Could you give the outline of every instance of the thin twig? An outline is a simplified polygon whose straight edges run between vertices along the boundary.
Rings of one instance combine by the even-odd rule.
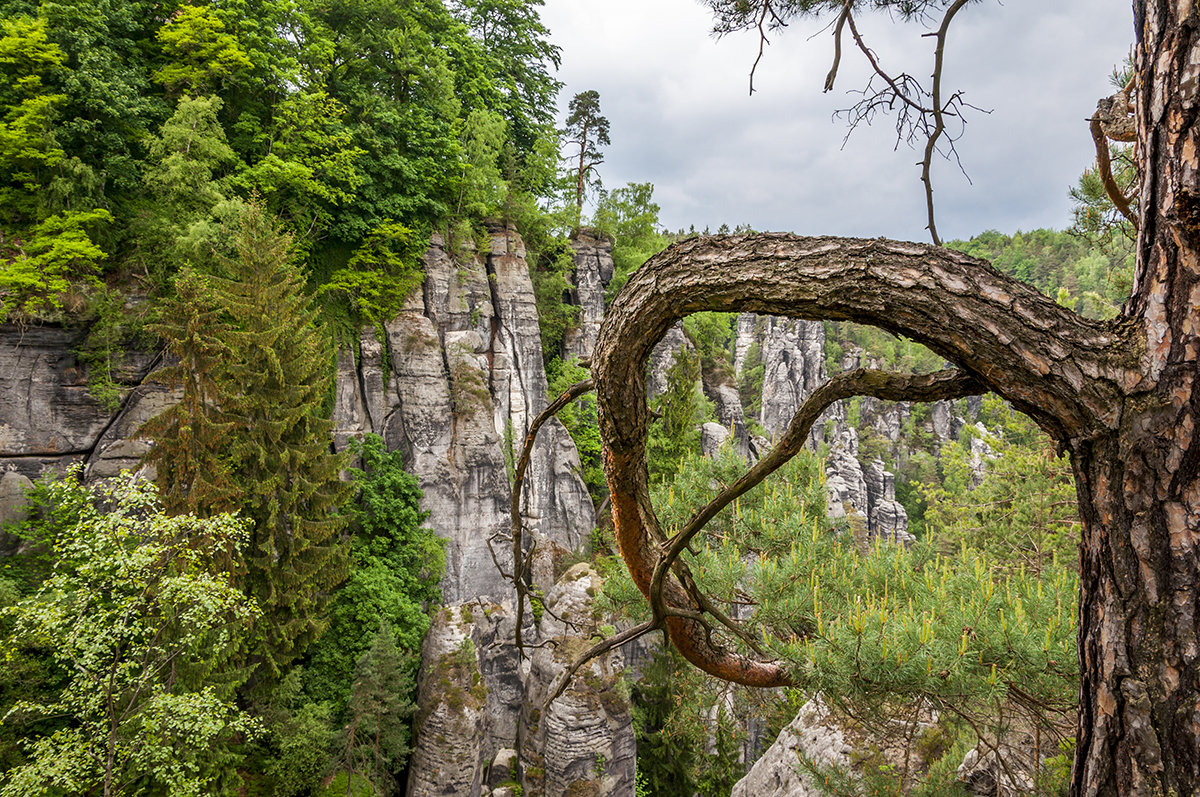
[[[523,652],[522,627],[525,601],[528,590],[524,582],[524,571],[522,549],[523,524],[521,518],[521,500],[525,474],[529,464],[537,434],[544,423],[581,395],[594,390],[594,381],[589,378],[574,384],[536,416],[530,425],[523,444],[521,455],[516,465],[510,503],[510,514],[513,560],[512,580],[517,593],[517,603],[515,640],[518,650]]]
[[[769,0],[763,4],[762,12],[759,17],[757,24],[760,39],[758,53],[750,71],[749,82],[749,94],[752,95],[755,91],[754,84],[754,80],[757,68],[764,54],[765,46],[770,43],[766,35],[765,23],[767,15],[771,7]]]
[[[948,9],[936,34],[935,65],[932,77],[932,99],[934,122],[933,132],[928,137],[922,164],[922,181],[925,185],[928,217],[928,228],[934,245],[941,246],[941,241],[936,229],[931,172],[932,160],[938,140],[945,130],[944,111],[941,101],[941,84],[942,78],[945,40],[950,23],[959,10],[966,4],[968,0],[957,0],[954,4]]]
[[[560,679],[556,687],[543,703],[543,715],[547,712],[550,706],[566,689],[577,671],[585,664],[596,657],[662,626],[660,621],[652,619],[598,643],[583,653],[569,666]]]

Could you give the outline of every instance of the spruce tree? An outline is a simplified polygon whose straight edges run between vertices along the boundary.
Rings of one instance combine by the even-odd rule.
[[[413,691],[413,679],[406,667],[405,655],[396,645],[393,630],[385,623],[378,630],[367,649],[356,662],[343,739],[344,749],[343,763],[350,778],[356,774],[369,780],[378,795],[397,794],[398,786],[395,778],[409,752],[410,719],[416,707],[411,698]]]
[[[647,446],[648,467],[651,478],[656,481],[669,480],[679,470],[682,458],[689,453],[698,453],[701,436],[699,428],[708,414],[708,407],[699,386],[701,375],[700,356],[688,348],[681,348],[676,353],[674,361],[667,373],[667,389],[656,401],[654,408],[660,417],[651,428]]]
[[[187,267],[175,279],[175,295],[160,304],[157,321],[148,327],[165,341],[172,363],[154,373],[155,378],[179,389],[180,401],[146,423],[138,433],[155,440],[155,446],[146,454],[146,461],[155,466],[160,499],[167,511],[173,515],[191,513],[204,517],[238,509],[240,495],[223,452],[223,440],[232,430],[232,423],[221,418],[220,403],[224,383],[217,375],[230,358],[228,343],[229,322],[214,296],[208,277]]]
[[[179,280],[180,292],[160,328],[180,363],[173,376],[183,387],[183,402],[148,424],[159,445],[151,456],[159,470],[158,479],[173,509],[206,515],[233,507],[252,522],[250,543],[246,551],[245,593],[256,600],[264,615],[254,658],[265,666],[258,676],[275,676],[323,630],[323,609],[331,589],[345,577],[347,557],[338,508],[348,497],[349,485],[339,479],[346,459],[331,452],[331,423],[323,408],[333,380],[328,340],[303,289],[304,279],[291,257],[292,240],[258,204],[247,205],[232,238],[237,258],[215,257],[224,276],[199,277],[185,272]]]

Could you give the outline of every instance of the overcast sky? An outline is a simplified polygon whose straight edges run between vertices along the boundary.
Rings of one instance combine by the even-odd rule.
[[[824,95],[821,90],[832,55],[832,36],[811,23],[798,23],[773,37],[755,77],[755,95],[748,94],[748,75],[759,45],[755,34],[713,38],[709,14],[699,0],[546,0],[542,18],[562,51],[560,123],[570,97],[583,90],[597,89],[612,131],[600,176],[609,190],[634,182],[653,182],[663,225],[669,229],[744,224],[763,230],[927,240],[918,150],[896,145],[890,118],[855,132],[843,149],[846,124],[831,115],[854,101],[848,91],[865,85],[865,61],[855,49],[845,47],[836,90]],[[1133,36],[1131,4],[1123,0],[984,0],[964,8],[952,24],[946,56],[944,91],[964,90],[966,100],[992,113],[972,113],[958,149],[972,186],[951,162],[937,161],[934,172],[938,227],[943,239],[964,238],[990,228],[1006,232],[1044,227],[1064,228],[1071,223],[1068,190],[1095,157],[1086,121],[1100,97],[1113,93],[1107,76],[1129,52]],[[864,37],[889,69],[927,76],[933,56],[923,30],[873,15],[860,21]]]

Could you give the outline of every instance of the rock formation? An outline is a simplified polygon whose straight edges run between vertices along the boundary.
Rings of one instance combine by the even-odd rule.
[[[825,366],[825,336],[823,324],[819,322],[766,316],[763,320],[761,349],[764,371],[762,395],[759,422],[770,435],[780,434],[787,427],[798,408],[827,378]],[[814,439],[819,439],[820,428],[820,424],[814,426]]]
[[[581,562],[568,570],[545,597],[545,611],[540,626],[526,628],[524,654],[513,645],[515,616],[510,605],[477,600],[444,607],[437,615],[423,647],[414,748],[408,792],[413,797],[497,794],[501,788],[521,783],[525,795],[552,797],[580,794],[603,796],[632,794],[636,753],[629,698],[622,681],[623,661],[618,650],[585,666],[545,715],[541,706],[575,656],[590,645],[589,637],[599,630],[600,617],[594,603],[603,583],[590,565]]]
[[[819,797],[826,793],[812,784],[809,775],[802,774],[800,762],[801,757],[821,765],[849,766],[851,749],[842,730],[832,720],[828,709],[819,696],[804,704],[795,718],[779,735],[777,739],[732,790],[731,797]]]
[[[493,735],[491,706],[497,701],[484,678],[480,654],[483,632],[490,629],[492,615],[503,611],[497,604],[482,603],[447,606],[439,611],[423,646],[414,737],[416,743],[410,761],[410,772],[407,793],[415,797],[480,795],[488,766],[498,746]]]
[[[670,328],[666,334],[653,349],[649,359],[647,382],[647,389],[648,397],[652,399],[665,393],[668,386],[668,372],[675,363],[676,353],[682,349],[693,350],[692,345],[683,332],[682,322],[678,322]]]
[[[95,476],[113,475],[123,468],[136,467],[148,444],[134,436],[140,424],[166,406],[171,399],[164,387],[144,380],[158,361],[155,353],[132,351],[115,364],[113,376],[119,391],[116,408],[110,408],[90,393],[87,369],[75,353],[87,330],[54,326],[28,327],[0,323],[0,450],[0,472],[14,471],[33,479],[52,467],[60,471],[74,463],[84,463]]]
[[[826,460],[826,484],[828,513],[831,518],[841,518],[854,511],[865,518],[870,504],[866,482],[861,466],[858,461],[858,435],[853,427],[844,426],[838,430],[831,443],[830,452]]]
[[[423,294],[412,297],[402,312],[385,326],[385,341],[377,341],[372,330],[362,332],[358,367],[351,368],[345,351],[334,416],[340,439],[370,431],[383,436],[389,449],[400,449],[424,490],[429,527],[448,540],[444,599],[451,603],[478,597],[502,600],[512,591],[492,559],[511,572],[511,544],[509,538],[509,469],[533,417],[548,404],[536,309],[522,240],[512,229],[495,228],[483,253],[462,246],[452,257],[442,237],[436,235],[424,261],[426,276]],[[577,548],[595,524],[591,501],[579,475],[578,455],[565,429],[554,419],[543,427],[532,457],[523,503],[529,532],[568,550]]]
[[[599,631],[601,617],[595,603],[603,582],[591,565],[581,562],[568,570],[546,597],[546,611],[541,623],[539,639],[544,643],[532,650],[522,718],[523,781],[526,795],[553,796],[585,794],[603,797],[633,794],[636,752],[628,692],[622,678],[624,663],[619,649],[590,661],[577,673],[564,693],[543,713],[543,702],[574,659],[590,646],[589,637]]]
[[[578,326],[567,333],[566,343],[567,353],[583,359],[590,358],[604,313],[606,289],[614,274],[614,265],[612,257],[612,241],[590,228],[581,228],[572,235],[574,269],[572,283],[572,303],[579,308]]]
[[[911,544],[916,538],[907,532],[908,518],[904,507],[895,500],[895,479],[893,474],[885,470],[883,461],[877,458],[868,466],[864,475],[867,486],[868,501],[867,516],[870,535],[894,543]]]

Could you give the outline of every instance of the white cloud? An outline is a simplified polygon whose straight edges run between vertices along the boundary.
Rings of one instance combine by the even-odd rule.
[[[734,35],[715,41],[706,8],[694,0],[547,0],[542,16],[563,53],[561,107],[577,92],[595,88],[611,125],[612,139],[601,174],[609,189],[631,182],[653,182],[667,228],[747,223],[759,229],[925,239],[924,199],[915,165],[921,154],[902,145],[896,150],[891,118],[856,132],[842,149],[845,125],[830,116],[853,101],[845,90],[862,87],[867,73],[860,54],[846,47],[836,91],[820,92],[832,53],[828,33],[798,26],[773,36],[756,76],[756,94],[748,97],[748,74],[759,46],[755,35]],[[944,237],[965,237],[989,228],[1065,227],[1069,222],[1068,189],[1094,157],[1086,122],[1098,98],[1111,92],[1106,75],[1127,52],[1133,35],[1130,8],[1121,0],[1062,0],[1052,5],[1041,0],[985,0],[964,9],[953,24],[947,55],[946,88],[964,88],[968,100],[994,112],[973,115],[959,147],[973,186],[948,162],[934,166],[939,229]],[[863,20],[862,30],[889,67],[927,75],[931,62],[927,41],[914,29],[877,16]]]

